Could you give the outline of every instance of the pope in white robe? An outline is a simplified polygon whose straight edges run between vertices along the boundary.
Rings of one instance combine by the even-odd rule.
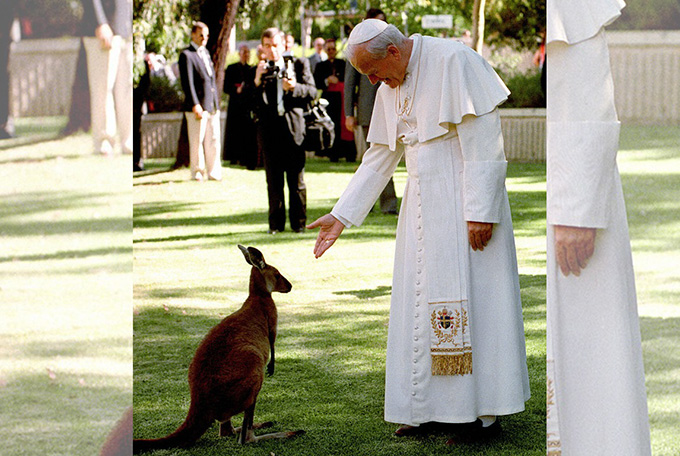
[[[496,416],[522,412],[530,395],[517,265],[510,209],[505,185],[506,165],[497,106],[506,101],[509,91],[486,61],[471,49],[456,41],[413,35],[403,48],[384,44],[385,58],[369,57],[365,42],[380,43],[388,26],[383,21],[366,20],[353,29],[346,54],[353,65],[373,82],[383,81],[377,93],[368,139],[371,145],[354,177],[330,213],[307,227],[321,228],[314,251],[318,258],[332,245],[345,227],[361,224],[404,156],[408,173],[398,224],[386,361],[385,421],[412,426],[430,422],[449,423],[493,422]]]
[[[622,0],[548,0],[547,49],[548,74],[547,215],[548,221],[547,282],[548,356],[548,454],[570,456],[611,455],[642,456],[650,454],[650,438],[633,268],[623,193],[616,162],[620,126],[616,113],[608,50],[603,27],[617,18],[624,5]]]

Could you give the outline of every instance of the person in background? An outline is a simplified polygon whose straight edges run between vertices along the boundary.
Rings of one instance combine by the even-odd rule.
[[[223,160],[230,160],[231,164],[239,164],[251,170],[255,169],[257,165],[257,148],[255,136],[255,128],[251,114],[252,110],[252,95],[250,91],[253,85],[254,69],[248,62],[250,55],[250,50],[247,45],[243,44],[239,47],[239,61],[228,66],[225,71],[224,90],[229,96],[226,125],[224,139]]]
[[[322,95],[329,103],[327,111],[335,125],[335,140],[331,149],[326,152],[332,162],[337,162],[342,156],[348,161],[356,161],[356,150],[352,131],[346,128],[343,121],[345,117],[343,98],[344,94],[344,77],[346,64],[345,60],[337,58],[336,40],[332,39],[327,39],[324,48],[328,58],[317,65],[314,74],[317,89],[322,90]]]
[[[306,186],[304,179],[305,152],[302,146],[306,126],[303,114],[317,92],[307,58],[283,57],[284,46],[282,33],[277,28],[269,28],[264,31],[261,38],[264,58],[257,65],[253,82],[253,90],[257,121],[257,134],[264,153],[264,161],[267,184],[269,211],[269,234],[275,234],[285,230],[286,212],[284,196],[284,183],[287,183],[289,196],[289,215],[290,227],[293,232],[304,232],[306,220]]]
[[[346,129],[354,132],[357,158],[361,160],[367,147],[366,138],[368,134],[375,99],[380,83],[372,84],[366,75],[362,75],[351,65],[346,65],[344,80],[344,107],[345,117],[344,121]],[[391,176],[379,198],[380,211],[385,214],[398,214],[398,202],[393,180]],[[379,9],[369,9],[366,14],[366,19],[372,18],[386,21],[386,17],[383,11]]]
[[[128,154],[133,154],[133,121],[132,116],[133,106],[132,67],[133,54],[132,41],[132,0],[83,0],[84,17],[94,17],[97,24],[92,36],[83,38],[87,59],[88,77],[90,89],[91,125],[95,153],[109,155],[113,154],[117,133],[120,143],[121,152]]]
[[[293,51],[295,44],[295,38],[292,34],[288,33],[284,35],[286,36],[284,41],[285,45],[285,49],[283,53],[283,56],[293,56]]]
[[[190,156],[190,170],[192,180],[201,181],[206,179],[219,181],[222,177],[222,170],[219,152],[221,148],[219,97],[216,89],[215,72],[209,53],[205,46],[209,36],[209,29],[203,22],[196,22],[192,27],[190,45],[180,54],[179,63],[181,84],[185,95],[184,108],[187,127]]]
[[[0,23],[0,139],[8,139],[14,137],[14,126],[12,116],[10,115],[9,96],[10,89],[9,72],[9,60],[11,41],[11,29],[15,18],[16,2],[4,2],[1,8]]]
[[[316,66],[318,63],[327,59],[327,55],[324,50],[325,41],[322,37],[317,37],[313,42],[313,48],[314,46],[315,53],[310,56],[309,59],[310,70],[314,73]]]

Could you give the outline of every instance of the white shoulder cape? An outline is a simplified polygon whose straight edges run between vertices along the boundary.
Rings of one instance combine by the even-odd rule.
[[[624,0],[547,0],[547,42],[560,41],[570,44],[574,44],[589,39],[598,33],[601,28],[609,24],[619,17],[625,5]]]
[[[414,107],[417,123],[418,142],[422,143],[446,134],[450,129],[450,124],[460,124],[464,116],[469,114],[479,116],[489,113],[506,100],[510,92],[490,65],[477,53],[460,42],[438,38],[420,36],[416,34],[411,37],[415,40],[421,40],[419,73],[414,97]],[[397,91],[382,83],[377,93],[368,138],[368,142],[387,145],[391,151],[396,151],[397,131],[397,119],[395,104]]]

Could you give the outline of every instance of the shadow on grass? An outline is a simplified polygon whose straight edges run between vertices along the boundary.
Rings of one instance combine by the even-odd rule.
[[[46,117],[20,118],[16,119],[16,130],[14,138],[0,140],[0,151],[56,140],[65,137],[60,133],[69,119],[65,116],[56,116],[54,117]],[[4,161],[0,161],[0,163],[7,163]]]
[[[85,376],[82,383],[80,376],[57,373],[56,379],[51,379],[46,373],[21,375],[10,382],[0,391],[4,410],[22,410],[15,419],[14,414],[3,414],[3,423],[0,434],[7,455],[18,455],[37,451],[42,454],[64,455],[97,455],[108,433],[124,411],[120,404],[130,404],[130,392],[128,384],[119,387],[95,385],[101,381],[109,382],[101,376],[93,378]],[[11,449],[20,449],[15,454]]]
[[[40,357],[44,358],[55,357],[71,357],[75,358],[96,357],[105,357],[110,359],[114,358],[113,354],[121,352],[122,359],[127,359],[127,354],[125,352],[128,348],[131,342],[129,338],[125,337],[110,337],[106,338],[98,337],[93,341],[84,344],[82,339],[64,340],[30,341],[25,343],[20,346],[20,352],[23,357]]]
[[[677,235],[668,235],[677,231],[680,208],[680,173],[660,173],[656,172],[652,174],[627,174],[624,179],[626,202],[632,240],[645,240],[637,245],[635,249],[639,251],[660,252],[671,251],[677,249],[678,243]]]
[[[87,249],[62,251],[46,254],[39,254],[21,255],[0,257],[0,263],[16,261],[34,261],[53,260],[78,259],[102,256],[111,255],[128,255],[132,253],[132,247],[111,247],[109,248]]]
[[[105,193],[94,193],[72,192],[65,190],[61,190],[58,192],[51,191],[39,192],[24,192],[13,194],[3,196],[2,206],[0,204],[0,217],[24,215],[77,208],[91,208],[95,206],[94,201],[100,202],[102,199],[111,196]]]
[[[304,429],[308,434],[297,439],[283,442],[262,442],[253,446],[239,447],[234,439],[218,439],[216,424],[190,449],[157,454],[198,455],[234,451],[246,455],[280,453],[303,455],[395,455],[449,454],[451,449],[445,447],[446,433],[435,434],[417,438],[397,439],[391,435],[395,425],[383,422],[384,362],[387,316],[378,311],[329,311],[324,303],[323,308],[310,306],[305,314],[285,315],[286,324],[278,328],[276,374],[266,380],[259,397],[255,421],[276,420],[278,430]],[[174,430],[186,416],[189,400],[186,376],[189,363],[201,339],[220,319],[204,314],[182,314],[155,309],[145,309],[135,318],[135,436],[145,438],[160,437]],[[533,397],[526,412],[503,418],[504,437],[485,445],[469,445],[458,449],[460,455],[487,454],[543,454],[545,433],[545,358],[531,355],[528,360],[532,375]]]

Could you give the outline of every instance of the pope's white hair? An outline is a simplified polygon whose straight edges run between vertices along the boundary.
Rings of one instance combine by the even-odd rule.
[[[393,25],[389,24],[383,31],[368,41],[356,44],[348,44],[344,50],[345,57],[352,63],[355,61],[356,53],[359,48],[365,50],[374,60],[380,60],[386,57],[389,45],[394,45],[401,50],[407,38]]]

